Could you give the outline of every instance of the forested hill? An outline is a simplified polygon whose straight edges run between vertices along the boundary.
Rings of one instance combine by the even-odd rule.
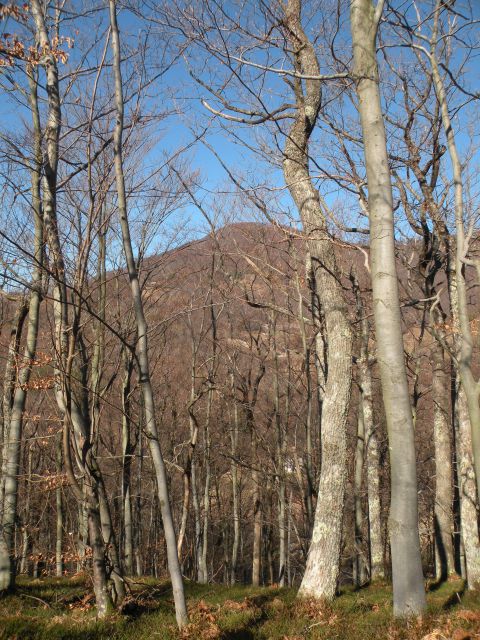
[[[263,562],[263,581],[275,575],[275,548],[278,543],[277,506],[280,475],[284,479],[291,521],[289,560],[290,579],[301,575],[309,541],[309,506],[315,499],[321,452],[319,413],[323,398],[324,350],[321,313],[315,325],[311,317],[318,305],[305,270],[306,243],[300,231],[258,223],[233,224],[159,256],[150,256],[141,263],[140,272],[149,333],[153,383],[161,436],[171,487],[175,521],[180,528],[185,495],[182,478],[194,458],[199,503],[209,502],[210,570],[221,576],[230,570],[224,554],[234,542],[234,517],[239,519],[243,542],[236,571],[247,580],[251,569],[255,498],[261,506]],[[134,517],[137,525],[134,556],[141,574],[165,569],[161,522],[155,506],[154,479],[142,424],[142,406],[132,353],[135,343],[134,315],[124,272],[106,272],[106,310],[103,324],[99,312],[81,316],[82,340],[73,374],[76,401],[95,404],[95,394],[86,392],[100,335],[104,342],[103,365],[98,386],[103,405],[94,428],[97,452],[104,468],[108,494],[114,496],[112,511],[114,518],[121,518],[121,480],[126,461],[115,453],[128,433]],[[412,243],[400,247],[397,260],[401,281],[406,355],[411,389],[415,403],[420,506],[423,520],[422,547],[426,567],[433,561],[429,520],[433,502],[431,363],[432,338],[420,288],[414,283],[419,249]],[[32,475],[46,489],[55,485],[55,433],[61,428],[54,400],[54,348],[51,329],[53,310],[50,288],[42,306],[39,351],[31,380],[25,432],[28,444],[22,460],[21,501],[26,501]],[[353,326],[364,316],[372,323],[367,248],[333,240]],[[50,535],[55,519],[55,494],[51,489],[29,504],[23,516],[37,531],[25,548],[26,557],[54,561]],[[374,381],[374,410],[381,455],[382,531],[386,532],[389,492],[387,442],[375,357],[375,340],[372,332],[369,341]],[[345,518],[353,522],[353,471],[357,422],[358,390],[353,388],[349,421],[349,486]],[[195,520],[205,518],[204,506],[195,512],[189,503],[182,560],[186,573],[195,576]],[[98,309],[100,282],[91,277],[81,292],[72,290],[72,300],[83,300],[92,310]],[[355,553],[352,533],[345,536],[341,580],[350,581]],[[15,305],[4,302],[2,346],[5,353]],[[67,491],[64,528],[75,530],[78,514]],[[72,568],[78,560],[79,537],[68,541]],[[352,356],[356,363],[362,354],[358,339]],[[194,449],[190,441],[195,428],[198,432]],[[234,514],[232,482],[236,483]],[[313,474],[310,485],[305,474]]]

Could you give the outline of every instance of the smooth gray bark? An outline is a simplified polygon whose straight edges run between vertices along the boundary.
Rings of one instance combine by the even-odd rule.
[[[369,197],[370,241],[370,252],[377,353],[389,440],[391,475],[391,502],[389,526],[392,560],[392,572],[395,616],[421,615],[426,605],[418,526],[418,507],[414,428],[404,356],[394,238],[393,201],[384,123],[381,105],[376,50],[377,30],[383,7],[383,1],[374,6],[371,0],[351,0],[351,30],[353,46],[354,74],[359,102],[358,106],[362,128]]]

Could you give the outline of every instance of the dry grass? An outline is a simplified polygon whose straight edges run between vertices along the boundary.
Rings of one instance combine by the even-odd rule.
[[[102,622],[96,620],[88,577],[77,577],[73,579],[20,580],[18,592],[0,600],[0,640],[192,640],[480,640],[480,593],[464,593],[462,581],[458,580],[432,587],[428,595],[428,611],[421,620],[399,622],[392,619],[390,585],[377,584],[358,591],[347,589],[331,604],[312,601],[297,601],[293,589],[237,587],[230,588],[220,585],[187,585],[190,625],[180,633],[176,630],[171,591],[168,583],[149,579],[138,580],[132,586],[132,592],[121,612]]]

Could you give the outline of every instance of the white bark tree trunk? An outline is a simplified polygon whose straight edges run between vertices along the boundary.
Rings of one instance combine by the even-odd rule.
[[[477,509],[478,501],[472,455],[471,428],[467,403],[464,392],[460,386],[457,396],[457,411],[458,421],[456,437],[456,444],[457,466],[460,501],[461,534],[465,558],[466,582],[469,589],[480,588],[480,543],[478,523],[478,513]]]
[[[317,294],[323,311],[328,349],[326,366],[328,370],[322,412],[321,452],[322,456],[318,495],[311,542],[308,553],[306,568],[299,591],[299,597],[308,597],[332,599],[336,592],[339,569],[346,473],[346,422],[349,405],[351,385],[352,340],[347,308],[339,278],[332,241],[328,233],[318,194],[312,182],[309,170],[308,143],[321,107],[321,83],[316,80],[297,81],[295,85],[296,105],[295,121],[286,138],[283,166],[286,184],[300,214],[307,239],[317,288]],[[301,0],[289,0],[285,7],[285,20],[287,37],[294,52],[297,71],[310,76],[319,76],[320,70],[314,48],[303,30],[301,19]]]

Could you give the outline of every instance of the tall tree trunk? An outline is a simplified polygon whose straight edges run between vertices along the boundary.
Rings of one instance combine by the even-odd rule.
[[[448,400],[449,392],[447,375],[445,370],[444,351],[440,344],[436,340],[432,346],[432,390],[434,430],[435,460],[435,501],[434,518],[436,573],[437,579],[444,580],[451,574],[455,572],[453,542],[453,519],[452,460],[451,439]]]
[[[207,402],[206,419],[204,427],[204,462],[205,476],[204,480],[203,513],[202,542],[198,566],[198,582],[201,584],[208,584],[208,569],[207,562],[208,540],[210,513],[210,498],[211,470],[210,449],[211,445],[210,438],[210,423],[212,407],[213,389],[210,387],[208,391]]]
[[[131,378],[133,367],[133,360],[130,353],[124,352],[123,357],[124,368],[122,384],[122,496],[123,518],[124,546],[124,558],[123,560],[125,572],[129,576],[133,575],[133,525],[131,492],[131,474],[132,458],[134,451],[131,440],[131,419],[130,410]]]
[[[307,239],[318,296],[322,308],[326,331],[328,373],[322,410],[321,450],[322,454],[318,495],[312,535],[305,571],[298,596],[331,599],[335,596],[339,571],[345,485],[346,479],[346,423],[350,398],[352,346],[351,331],[333,246],[321,207],[318,194],[312,182],[309,169],[308,143],[321,107],[321,80],[304,80],[295,79],[296,107],[295,121],[288,133],[285,144],[283,166],[285,181],[300,214]],[[304,32],[301,21],[301,0],[288,0],[285,11],[286,32],[295,56],[295,66],[298,71],[309,76],[320,76],[320,71],[314,48]]]
[[[278,530],[279,545],[278,552],[278,582],[280,587],[285,586],[286,557],[286,492],[285,461],[287,446],[286,426],[281,416],[280,405],[279,364],[277,341],[276,322],[276,315],[272,313],[271,323],[272,327],[274,368],[273,369],[273,391],[274,413],[277,439],[276,456],[277,475],[278,481]],[[311,412],[311,393],[309,389],[308,398]],[[306,473],[310,475],[311,480],[311,463]]]
[[[62,469],[62,443],[61,432],[57,434],[55,441],[55,456],[57,480],[57,486],[55,491],[56,495],[56,542],[55,551],[56,568],[55,572],[57,577],[61,577],[63,573],[62,540],[63,540],[63,511],[62,488],[62,484],[60,480]]]
[[[467,588],[472,589],[480,588],[480,544],[477,507],[478,501],[472,455],[471,429],[467,402],[464,393],[460,385],[457,396],[456,408],[457,412],[456,447],[458,477],[460,501],[461,536],[464,550]]]
[[[313,509],[313,502],[314,484],[312,459],[312,381],[310,359],[311,361],[311,353],[310,346],[308,341],[304,318],[304,308],[303,299],[298,271],[295,271],[295,281],[298,299],[298,317],[303,350],[306,382],[306,396],[305,400],[306,404],[305,439],[306,443],[305,462],[306,481],[304,484],[304,501],[307,518],[309,535],[313,527],[314,516]],[[311,268],[311,260],[307,258],[307,273]],[[315,316],[315,311],[313,311],[313,316]]]
[[[24,511],[25,515],[23,519],[22,536],[22,548],[20,568],[20,574],[25,574],[28,570],[28,552],[30,545],[29,525],[30,519],[31,494],[32,492],[32,445],[28,446],[27,461],[26,494],[25,506]]]
[[[15,388],[17,381],[17,364],[19,359],[20,343],[25,321],[28,313],[28,298],[21,296],[17,301],[10,331],[10,336],[4,373],[2,403],[2,423],[0,493],[0,528],[3,521],[3,510],[6,478],[10,443],[9,436],[10,422]]]
[[[113,582],[114,588],[114,604],[118,606],[122,603],[126,595],[126,590],[121,567],[118,549],[118,542],[114,531],[111,514],[106,491],[103,480],[98,469],[99,476],[97,481],[101,529],[104,543],[106,547],[109,559],[110,567],[110,577]]]
[[[472,456],[472,428],[470,422],[470,412],[465,392],[461,384],[461,378],[459,374],[458,360],[455,364],[456,379],[455,410],[455,447],[458,485],[460,505],[461,539],[463,547],[467,587],[474,588],[480,584],[480,555],[478,517],[478,496]],[[447,272],[449,299],[452,316],[452,322],[455,339],[454,349],[457,355],[461,350],[461,331],[459,313],[457,269],[451,267],[451,250],[449,240],[446,236],[447,262]]]
[[[380,458],[377,431],[374,422],[373,409],[372,380],[369,349],[369,343],[370,333],[368,319],[355,275],[354,277],[354,286],[357,309],[357,317],[359,321],[360,352],[358,360],[358,372],[365,438],[365,460],[368,506],[368,516],[370,575],[371,580],[384,579],[384,568],[382,534],[382,523],[380,493]]]
[[[85,487],[82,487],[82,498],[78,502],[78,529],[77,558],[77,572],[85,571],[86,552],[88,541],[88,516],[86,504]]]
[[[240,509],[239,496],[238,473],[237,456],[239,429],[238,405],[235,395],[235,382],[234,373],[232,369],[230,376],[230,384],[233,406],[233,427],[231,430],[231,465],[232,488],[233,532],[233,536],[231,558],[231,566],[230,585],[235,584],[240,540]]]
[[[263,512],[262,489],[261,484],[262,478],[258,468],[259,464],[258,451],[258,438],[252,417],[249,421],[251,438],[252,462],[252,492],[253,514],[253,538],[252,561],[252,586],[259,586],[261,582],[261,565],[262,543],[262,530]]]
[[[82,415],[82,407],[77,405],[73,392],[71,373],[74,360],[73,355],[78,344],[78,327],[69,327],[69,300],[67,294],[66,270],[58,226],[56,199],[59,153],[59,140],[61,124],[61,105],[57,64],[54,51],[49,38],[45,12],[39,0],[32,0],[30,6],[35,24],[38,42],[44,54],[42,58],[42,63],[45,69],[48,100],[48,111],[44,137],[46,150],[43,156],[43,216],[52,267],[54,284],[53,291],[53,302],[55,329],[55,397],[64,421],[64,457],[68,477],[77,498],[81,501],[83,496],[72,468],[70,446],[70,429],[72,428],[78,445],[77,450],[82,452],[81,467],[86,476],[85,482],[90,540],[93,550],[93,579],[98,615],[102,617],[108,614],[111,604],[106,586],[106,571],[98,510],[98,497],[90,463],[93,453],[88,446],[89,439],[88,416]]]
[[[124,110],[120,47],[115,0],[109,0],[110,18],[112,38],[113,65],[115,85],[116,124],[114,134],[114,157],[118,205],[123,243],[135,312],[137,331],[137,348],[139,376],[143,396],[145,416],[145,430],[148,436],[153,465],[156,477],[158,496],[162,518],[167,550],[168,566],[172,584],[177,623],[180,629],[188,623],[188,617],[181,571],[177,553],[176,538],[171,508],[169,500],[166,469],[161,450],[155,415],[155,406],[151,381],[148,348],[148,329],[145,317],[141,292],[137,269],[133,253],[128,216],[123,166],[122,149]]]
[[[364,585],[367,579],[365,546],[363,530],[364,526],[364,518],[362,502],[363,477],[365,453],[365,428],[362,397],[360,393],[358,406],[357,427],[357,437],[355,455],[354,484],[354,495],[355,549],[354,582],[355,586],[360,587]]]
[[[436,52],[438,34],[438,25],[440,13],[443,9],[443,2],[436,0],[430,51],[428,55],[430,61],[434,86],[439,105],[453,173],[456,243],[454,263],[456,282],[456,305],[459,333],[456,339],[457,355],[457,366],[462,386],[466,397],[470,421],[473,458],[477,489],[477,495],[480,495],[480,407],[479,402],[480,388],[479,383],[474,377],[472,369],[473,345],[473,337],[470,325],[468,306],[467,286],[465,276],[465,261],[467,257],[468,245],[466,241],[464,223],[463,179],[462,165],[457,146],[454,129],[451,122],[446,94],[438,63]],[[480,276],[480,267],[477,260],[477,271]]]
[[[0,591],[15,587],[14,539],[18,492],[18,476],[23,426],[23,416],[26,404],[27,391],[36,354],[39,322],[39,312],[42,294],[43,240],[43,218],[40,189],[42,156],[40,121],[38,107],[36,81],[33,75],[33,70],[28,70],[28,76],[30,91],[29,97],[33,123],[34,139],[34,161],[30,169],[32,193],[32,207],[34,222],[34,265],[30,296],[28,305],[22,307],[22,315],[28,311],[27,334],[23,357],[18,353],[17,372],[10,410],[8,416],[8,423],[4,412],[4,423],[3,432],[4,440],[1,486],[2,492],[0,510],[1,519],[0,552]]]
[[[97,614],[99,618],[104,618],[110,614],[112,610],[112,603],[108,589],[108,583],[105,568],[105,548],[101,528],[101,524],[98,495],[95,491],[93,487],[89,487],[87,492],[88,508],[88,528],[90,544],[92,551],[93,575],[93,586],[95,595]]]
[[[414,428],[404,356],[397,274],[395,261],[393,201],[385,131],[380,98],[378,70],[376,56],[376,38],[383,5],[381,0],[374,9],[372,0],[351,0],[351,30],[353,46],[354,74],[358,97],[368,183],[370,230],[370,251],[374,312],[378,359],[389,439],[391,475],[390,537],[392,557],[392,571],[394,598],[394,616],[405,616],[422,613],[426,605],[418,526],[418,506]]]

